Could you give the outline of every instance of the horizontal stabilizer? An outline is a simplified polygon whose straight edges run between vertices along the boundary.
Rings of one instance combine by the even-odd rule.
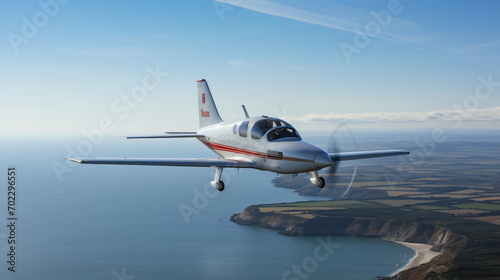
[[[353,160],[373,158],[382,157],[392,156],[405,155],[410,153],[408,151],[396,150],[374,150],[372,151],[363,151],[349,152],[329,153],[329,155],[333,161],[340,161]]]
[[[164,132],[167,134],[197,134],[197,132]]]
[[[82,164],[92,164],[115,165],[139,165],[162,166],[179,166],[202,167],[218,167],[241,168],[255,168],[255,163],[251,161],[224,159],[191,158],[91,158],[85,159],[81,158],[77,159],[71,158],[66,159]]]
[[[125,136],[122,138],[127,139],[146,139],[165,138],[189,138],[204,137],[204,135],[198,134],[195,132],[165,132],[167,133],[161,135],[141,136]]]

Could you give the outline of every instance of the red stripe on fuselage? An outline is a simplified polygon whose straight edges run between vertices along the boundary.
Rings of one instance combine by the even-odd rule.
[[[283,158],[278,158],[275,156],[269,155],[265,153],[260,152],[236,147],[222,144],[208,141],[209,140],[198,138],[199,140],[209,148],[213,150],[221,151],[225,151],[234,153],[239,154],[254,156],[267,159],[278,160],[300,161],[303,162],[313,162],[312,160],[302,159],[301,158],[289,157],[284,156]]]

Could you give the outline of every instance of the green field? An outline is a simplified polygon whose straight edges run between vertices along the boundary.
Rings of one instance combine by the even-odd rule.
[[[353,200],[341,200],[339,201],[328,201],[308,202],[288,203],[284,204],[280,204],[272,205],[274,207],[341,207],[345,208],[354,207],[369,207],[374,206],[373,204],[366,202],[359,201]]]
[[[463,204],[455,205],[455,207],[462,209],[470,209],[487,210],[500,211],[500,205],[495,204],[483,203],[465,203],[467,204]]]
[[[416,205],[418,206],[413,206],[413,208],[415,208],[423,210],[444,210],[449,209],[451,208],[439,206],[427,205]]]

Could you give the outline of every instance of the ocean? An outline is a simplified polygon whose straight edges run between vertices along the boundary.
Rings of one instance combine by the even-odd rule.
[[[225,191],[219,194],[208,185],[214,174],[213,168],[69,165],[64,159],[75,150],[97,157],[217,157],[195,139],[149,140],[124,140],[114,136],[106,136],[102,143],[84,145],[84,137],[66,138],[1,138],[1,176],[0,227],[0,279],[111,279],[115,280],[168,279],[374,279],[378,276],[387,276],[404,266],[415,254],[413,250],[398,244],[375,239],[344,237],[290,237],[279,235],[274,231],[255,227],[238,225],[228,221],[232,214],[241,212],[248,206],[254,204],[320,200],[325,198],[300,196],[292,191],[273,187],[271,181],[276,174],[255,170],[224,170]],[[8,254],[10,250],[7,214],[7,170],[10,166],[16,168],[16,187],[15,272],[9,271]]]

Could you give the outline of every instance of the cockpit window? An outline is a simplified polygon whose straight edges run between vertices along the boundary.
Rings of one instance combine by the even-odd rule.
[[[274,141],[278,139],[291,137],[301,139],[297,132],[292,128],[290,127],[278,127],[280,128],[273,129],[273,130],[269,132],[267,137],[269,141]]]
[[[257,121],[254,125],[253,125],[251,133],[251,137],[254,139],[260,139],[264,136],[267,131],[276,127],[285,126],[290,126],[289,124],[281,120],[277,119],[265,119]]]
[[[248,126],[249,122],[247,121],[246,121],[242,123],[239,128],[239,135],[242,137],[247,137],[248,130]]]

